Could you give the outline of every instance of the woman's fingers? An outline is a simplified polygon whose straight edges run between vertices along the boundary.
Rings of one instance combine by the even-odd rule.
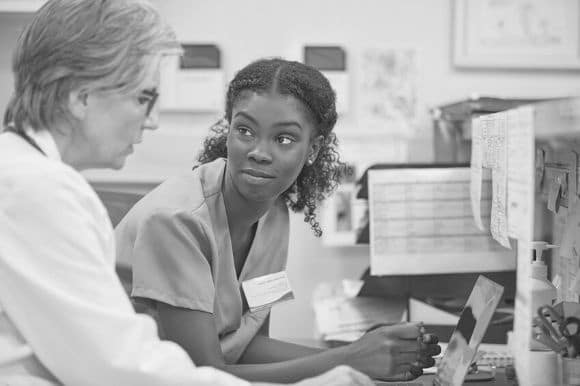
[[[422,375],[423,374],[423,370],[422,367],[414,365],[412,365],[409,371],[414,377],[413,379],[414,379]]]
[[[421,323],[403,323],[389,326],[374,326],[362,337],[350,346],[352,353],[349,357],[354,358],[348,364],[362,370],[372,377],[383,379],[393,376],[401,380],[414,379],[422,374],[422,368],[431,366],[435,363],[431,356],[439,354],[441,350],[437,344],[438,340],[436,335],[426,333]],[[400,374],[406,374],[401,379]]]
[[[396,355],[396,363],[397,365],[413,363],[417,363],[423,368],[427,367],[431,367],[435,365],[435,360],[432,355],[428,355],[424,353],[420,353],[416,351],[412,352],[401,352]]]
[[[430,344],[422,343],[418,344],[416,340],[401,339],[397,341],[397,343],[399,352],[412,352],[419,353],[426,355],[435,356],[441,354],[441,347],[437,344]]]
[[[398,354],[395,354],[396,358],[396,363],[399,365],[407,363],[417,363],[419,367],[425,368],[426,367],[431,367],[435,364],[435,360],[431,357],[438,355],[441,351],[441,347],[436,344],[423,344],[419,345],[415,342],[404,340],[400,340],[398,347]]]
[[[439,355],[441,352],[441,348],[439,345],[435,344],[421,344],[421,353],[425,355],[434,356]]]
[[[422,343],[427,344],[437,344],[439,341],[438,336],[433,334],[425,333],[427,334],[423,334],[422,339]]]
[[[436,362],[434,358],[422,356],[422,357],[419,358],[418,363],[422,368],[427,368],[432,367],[434,366]]]
[[[421,345],[418,344],[416,340],[398,340],[396,344],[397,344],[398,352],[403,353],[413,353],[417,354],[424,351]]]
[[[391,325],[393,326],[382,327],[386,333],[390,336],[395,337],[401,339],[417,339],[420,335],[421,324],[417,323],[400,323],[402,324]]]

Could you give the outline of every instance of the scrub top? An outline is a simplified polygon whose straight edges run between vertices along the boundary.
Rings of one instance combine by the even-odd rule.
[[[259,220],[254,239],[239,278],[236,274],[225,206],[221,188],[223,183],[226,159],[218,159],[209,163],[198,166],[190,174],[169,179],[148,194],[133,207],[116,228],[118,262],[132,263],[133,267],[133,283],[132,296],[148,307],[148,312],[156,318],[155,301],[160,301],[174,306],[213,313],[216,321],[222,350],[227,363],[236,363],[269,314],[269,308],[250,313],[242,300],[241,283],[246,280],[284,270],[286,266],[289,227],[288,208],[281,199]]]

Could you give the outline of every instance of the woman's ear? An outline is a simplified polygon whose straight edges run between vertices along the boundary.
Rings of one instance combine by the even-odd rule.
[[[84,89],[73,89],[69,94],[68,106],[69,110],[73,117],[78,120],[82,120],[86,117],[87,113],[88,105],[88,92]]]
[[[307,160],[306,162],[308,166],[313,165],[317,158],[323,142],[324,138],[321,134],[312,140],[310,144],[309,154],[308,155]]]

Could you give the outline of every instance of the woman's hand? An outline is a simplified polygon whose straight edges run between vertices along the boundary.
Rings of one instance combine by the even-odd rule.
[[[437,337],[429,334],[423,334],[423,327],[417,323],[406,323],[389,326],[382,326],[368,332],[358,340],[346,347],[347,353],[346,363],[355,368],[376,379],[387,380],[395,380],[399,379],[410,380],[420,376],[424,367],[431,367],[434,363],[433,356],[440,352],[440,348],[437,344]]]
[[[435,359],[432,357],[439,355],[441,352],[441,347],[437,344],[439,339],[436,335],[422,332],[420,339],[420,351],[418,360],[412,364],[410,370],[382,380],[393,381],[409,381],[415,379],[423,374],[423,369],[435,366]]]
[[[348,386],[352,385],[357,386],[374,386],[374,382],[367,376],[347,366],[339,366],[316,377],[312,378],[306,379],[296,384],[296,386],[325,386],[329,385],[344,386]]]

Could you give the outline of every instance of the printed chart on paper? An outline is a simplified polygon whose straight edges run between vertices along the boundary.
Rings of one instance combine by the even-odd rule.
[[[515,255],[499,245],[490,235],[491,183],[489,179],[482,181],[481,212],[481,219],[487,229],[480,230],[475,224],[471,208],[470,185],[470,167],[451,167],[449,168],[412,168],[373,170],[369,171],[369,206],[371,265],[371,274],[378,275],[468,272],[510,270],[515,268]]]

